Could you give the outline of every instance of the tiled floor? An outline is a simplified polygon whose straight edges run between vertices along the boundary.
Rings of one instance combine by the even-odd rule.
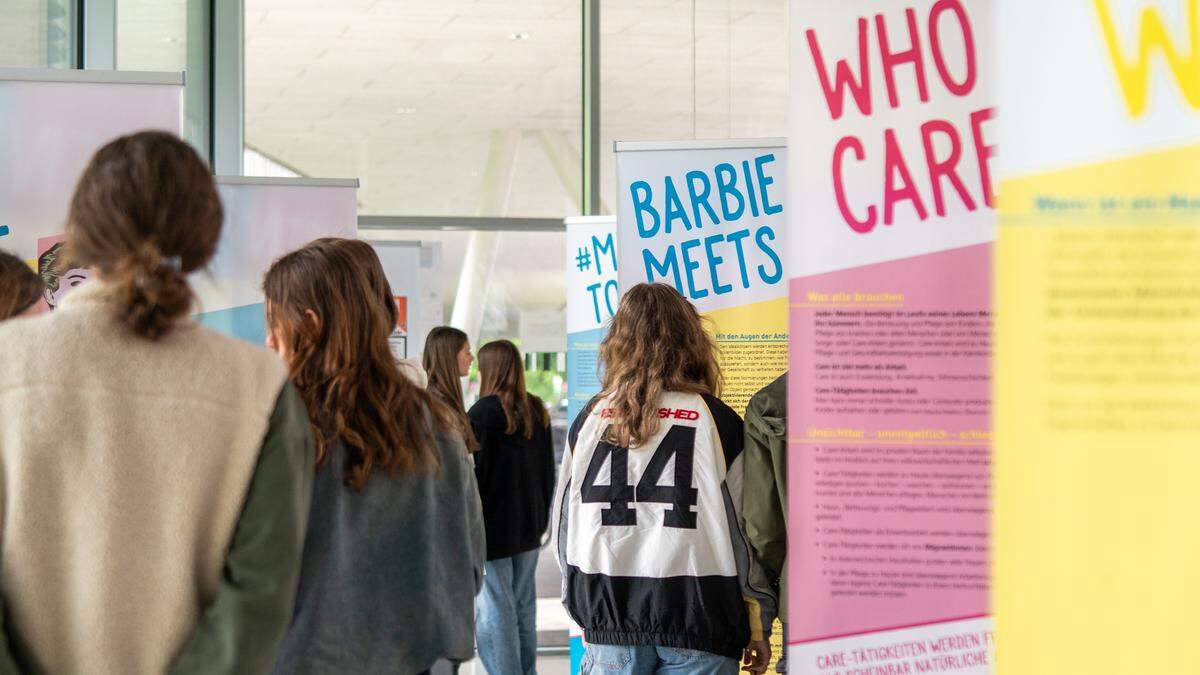
[[[536,582],[538,594],[537,613],[537,623],[540,643],[544,645],[565,646],[567,641],[567,632],[571,625],[571,621],[563,608],[559,597],[561,589],[561,578],[552,551],[547,547],[540,552],[536,575]],[[569,675],[569,658],[565,656],[547,656],[539,657],[537,668],[538,675]],[[460,669],[460,675],[489,675],[477,660]]]
[[[537,666],[538,675],[569,675],[569,658],[566,656],[547,656],[539,658]],[[482,666],[476,661],[460,669],[460,675],[488,675]]]

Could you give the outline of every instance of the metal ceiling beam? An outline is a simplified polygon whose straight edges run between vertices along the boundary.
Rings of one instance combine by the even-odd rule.
[[[540,218],[441,216],[407,216],[361,215],[358,218],[358,228],[369,238],[369,231],[404,230],[488,231],[565,232],[565,224],[561,218]]]

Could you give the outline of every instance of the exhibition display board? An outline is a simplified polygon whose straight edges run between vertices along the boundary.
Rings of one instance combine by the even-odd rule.
[[[43,302],[52,308],[71,288],[86,281],[90,273],[69,261],[63,246],[69,204],[77,179],[97,149],[118,136],[149,129],[181,133],[183,78],[182,73],[131,73],[115,71],[73,70],[24,70],[0,69],[0,196],[0,247],[30,262],[48,284]]]
[[[262,285],[264,273],[276,259],[319,237],[357,237],[357,180],[218,177],[217,182],[225,213],[225,220],[217,254],[207,270],[192,275],[191,282],[197,297],[196,312],[201,323],[232,336],[259,344],[265,342],[266,332]]]
[[[995,544],[995,613],[1002,644],[997,671],[1006,675],[1034,673],[1200,673],[1200,653],[1194,647],[1195,610],[1200,604],[1200,540],[1194,533],[1200,498],[1194,482],[1200,473],[1200,114],[1200,69],[1196,65],[1200,4],[1194,0],[1047,2],[1014,0],[997,12],[1000,114],[1000,228],[997,249]]]
[[[790,277],[789,468],[789,673],[832,675],[875,673],[989,673],[995,644],[989,612],[989,542],[991,261],[994,226],[989,170],[994,150],[991,3],[983,0],[914,0],[903,3],[802,0],[792,3],[788,266]]]
[[[599,347],[609,320],[615,312],[619,301],[616,232],[616,218],[611,216],[575,217],[565,219],[567,256],[567,298],[566,307],[568,420],[573,421],[591,397],[600,392]]]
[[[709,319],[720,349],[725,386],[721,398],[740,414],[744,414],[749,397],[787,370],[787,292],[783,259],[789,213],[785,209],[788,155],[784,139],[616,143],[618,204],[617,238],[621,264],[617,280],[622,291],[645,281],[671,284]]]
[[[426,337],[432,329],[443,324],[444,313],[441,284],[442,248],[439,242],[401,241],[370,241],[380,260],[396,300],[398,311],[398,324],[391,340],[393,352],[398,358],[421,358]]]

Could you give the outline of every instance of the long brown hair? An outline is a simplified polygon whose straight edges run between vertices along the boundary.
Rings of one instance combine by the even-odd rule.
[[[459,329],[448,326],[440,326],[435,328],[427,335],[422,355],[422,365],[428,377],[428,390],[454,410],[465,433],[467,440],[466,444],[469,452],[474,452],[479,449],[478,442],[471,430],[470,422],[466,412],[458,366],[458,353],[470,342],[467,334]]]
[[[517,347],[509,340],[496,340],[485,345],[477,352],[481,379],[480,396],[496,395],[500,400],[506,419],[505,435],[521,434],[527,440],[531,438],[537,424],[545,428],[549,423],[548,414],[541,399],[527,392],[521,355]]]
[[[194,150],[178,137],[164,132],[144,132],[121,137],[100,148],[81,175],[70,205],[67,248],[78,265],[97,267],[102,278],[116,287],[116,317],[137,335],[154,341],[170,331],[190,310],[193,298],[186,274],[205,267],[215,253],[223,223],[223,210],[212,174]]]
[[[613,414],[607,439],[620,447],[638,447],[656,434],[659,428],[659,399],[664,392],[719,395],[722,383],[717,361],[717,348],[696,309],[671,286],[659,283],[643,284],[632,287],[623,297],[600,347],[600,358],[604,368],[600,397],[606,397]]]
[[[369,288],[381,303],[388,316],[389,326],[394,329],[398,321],[398,310],[392,289],[376,253],[373,247],[365,241],[356,239],[334,238],[320,238],[313,243],[324,243],[332,246],[341,247],[365,276]]]
[[[290,376],[305,402],[317,433],[317,467],[330,460],[330,448],[339,440],[345,448],[345,485],[354,490],[361,490],[375,469],[397,478],[437,471],[440,465],[436,449],[437,433],[457,428],[448,409],[401,374],[388,342],[395,318],[377,298],[377,292],[361,265],[366,256],[349,252],[345,242],[323,238],[275,261],[263,281],[271,334],[288,355]],[[372,267],[381,266],[372,249],[369,257]]]
[[[17,257],[4,251],[0,251],[0,321],[22,314],[30,308],[42,298],[43,284],[38,275],[23,261]]]

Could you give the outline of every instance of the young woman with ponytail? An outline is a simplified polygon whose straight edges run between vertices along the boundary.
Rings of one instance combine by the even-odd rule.
[[[487,343],[479,352],[481,397],[468,413],[481,449],[474,455],[487,535],[487,563],[484,587],[476,602],[479,657],[489,673],[534,675],[537,643],[535,575],[539,550],[549,522],[549,510],[554,488],[554,458],[549,416],[542,400],[526,391],[523,359],[515,344],[504,340]]]
[[[118,138],[99,150],[82,174],[70,205],[67,246],[73,259],[93,272],[92,281],[70,292],[55,312],[0,325],[0,463],[6,507],[0,517],[0,594],[6,641],[0,642],[0,672],[192,673],[261,672],[269,669],[291,618],[311,488],[314,444],[305,407],[279,358],[263,349],[210,332],[189,319],[194,300],[186,275],[204,268],[213,257],[222,228],[222,207],[210,170],[187,143],[167,133],[147,132]]]

